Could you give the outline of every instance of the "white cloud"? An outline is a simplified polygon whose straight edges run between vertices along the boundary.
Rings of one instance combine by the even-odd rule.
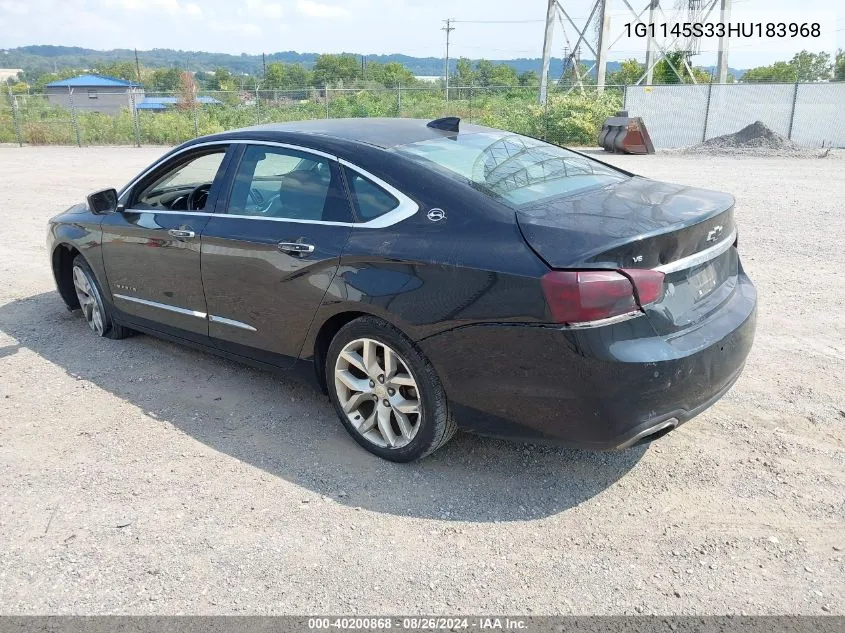
[[[309,0],[298,0],[297,7],[299,11],[309,17],[324,18],[331,18],[349,16],[349,11],[342,7],[323,4]]]
[[[281,4],[274,2],[265,2],[265,0],[247,0],[245,4],[245,8],[241,13],[254,17],[261,17],[271,19],[281,19],[284,14]]]
[[[181,16],[198,17],[202,15],[202,10],[199,5],[193,2],[189,2],[185,4],[180,3],[179,0],[100,0],[100,5],[106,8],[119,7],[127,11],[135,11],[159,14],[164,13],[170,16]]]
[[[0,12],[20,15],[24,15],[28,13],[28,8],[25,3],[21,2],[16,2],[5,0],[0,3]]]

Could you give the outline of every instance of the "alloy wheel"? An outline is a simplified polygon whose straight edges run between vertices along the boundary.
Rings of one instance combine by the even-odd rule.
[[[373,444],[383,448],[395,449],[405,446],[413,440],[419,430],[421,419],[421,405],[417,383],[404,359],[393,349],[384,343],[368,338],[359,338],[346,344],[338,356],[334,371],[334,383],[339,402],[348,420],[360,435]]]
[[[74,266],[72,275],[75,290],[80,306],[83,315],[92,331],[94,331],[98,336],[102,336],[104,331],[104,323],[103,316],[100,304],[96,295],[96,290],[83,269],[79,266]]]

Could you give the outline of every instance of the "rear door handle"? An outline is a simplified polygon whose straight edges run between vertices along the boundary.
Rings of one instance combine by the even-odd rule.
[[[313,253],[315,250],[315,246],[311,244],[307,244],[302,242],[296,241],[298,242],[282,242],[278,243],[278,249],[283,252],[299,255],[301,256]]]
[[[195,238],[195,232],[191,230],[171,229],[167,231],[169,235],[176,238]]]

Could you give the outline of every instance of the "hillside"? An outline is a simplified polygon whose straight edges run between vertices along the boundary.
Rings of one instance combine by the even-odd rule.
[[[130,49],[114,49],[104,51],[77,47],[34,45],[4,50],[0,54],[0,67],[21,68],[30,73],[41,73],[64,67],[89,68],[99,62],[134,61],[134,51]],[[192,71],[212,71],[219,67],[225,68],[236,74],[259,74],[262,67],[262,55],[232,54],[166,49],[154,49],[147,51],[138,51],[139,60],[142,65],[153,68],[172,67],[186,68]],[[366,55],[366,60],[380,62],[399,62],[416,75],[440,76],[443,72],[443,59],[435,57],[416,57],[400,54]],[[288,63],[300,63],[310,68],[314,63],[319,53],[299,53],[292,50],[267,54],[266,63],[277,61]],[[497,64],[506,64],[512,67],[519,73],[530,70],[539,72],[541,63],[540,58],[522,58],[503,60],[490,60]],[[560,58],[553,58],[550,67],[551,76],[560,76],[564,61]],[[618,69],[618,62],[611,62],[608,66],[609,72]],[[451,60],[450,66],[453,71],[457,60]],[[361,53],[347,53],[357,56]]]

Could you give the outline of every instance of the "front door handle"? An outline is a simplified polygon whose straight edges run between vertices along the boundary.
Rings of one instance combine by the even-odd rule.
[[[315,250],[315,246],[311,244],[307,244],[299,241],[295,242],[282,242],[278,243],[278,249],[283,252],[294,254],[301,256],[307,255],[313,253]]]
[[[176,238],[195,238],[195,232],[191,230],[171,229],[167,231],[169,235]]]

